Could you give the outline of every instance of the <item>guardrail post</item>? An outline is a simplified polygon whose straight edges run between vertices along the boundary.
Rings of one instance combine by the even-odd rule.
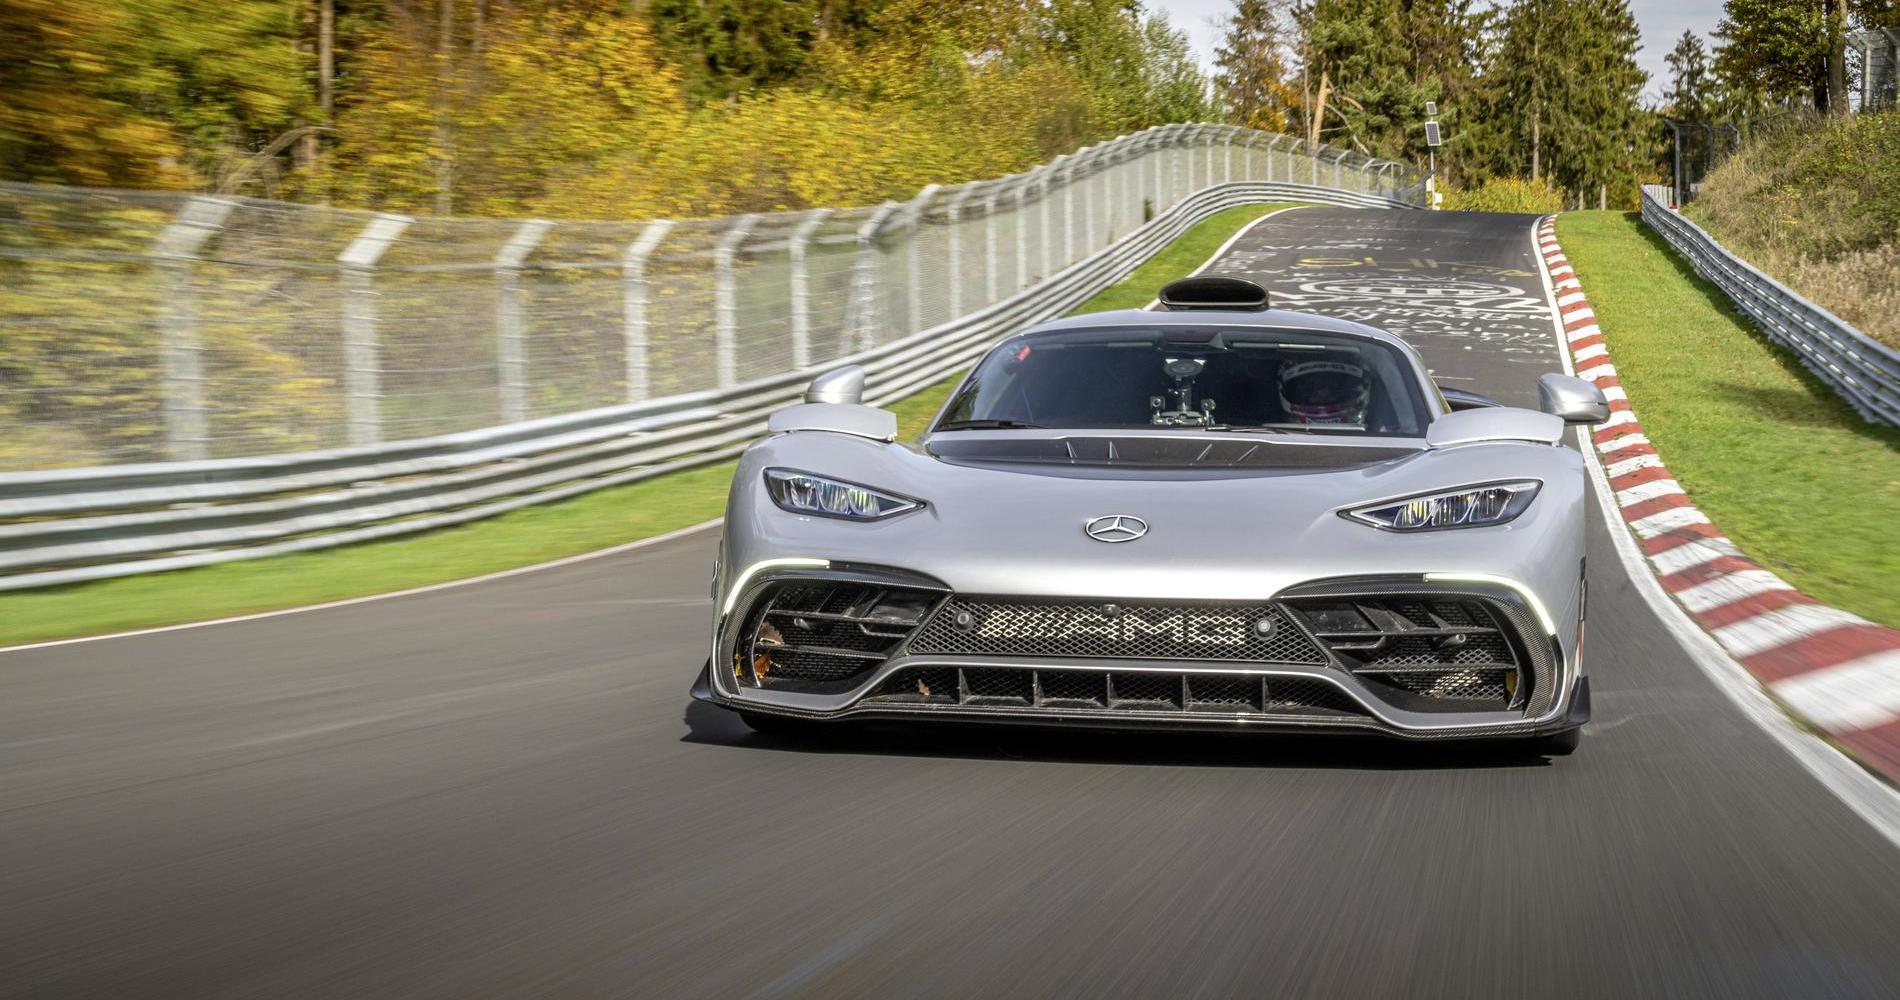
[[[195,197],[188,199],[158,237],[155,248],[163,289],[159,320],[164,394],[162,402],[168,457],[175,460],[203,459],[209,455],[202,346],[198,331],[197,297],[193,282],[193,264],[202,246],[220,232],[236,202],[217,198]]]
[[[1064,178],[1064,259],[1067,264],[1074,264],[1078,259],[1075,250],[1075,173],[1076,159],[1072,155],[1063,165]]]
[[[1189,167],[1193,167],[1193,150],[1189,150],[1188,144],[1182,143],[1180,134],[1176,130],[1175,141],[1169,151],[1169,207],[1174,207],[1174,202],[1178,202],[1182,188],[1182,160],[1188,160]],[[1193,172],[1189,168],[1188,183],[1193,183]]]
[[[906,272],[908,333],[919,332],[925,328],[922,313],[922,302],[920,274],[922,266],[920,240],[923,224],[923,217],[930,202],[941,188],[939,184],[930,184],[923,188],[905,207],[905,224],[908,228],[907,263]]]
[[[374,271],[383,254],[413,221],[411,216],[381,213],[374,216],[336,259],[342,288],[342,327],[346,413],[349,443],[353,446],[377,444],[382,440],[381,426],[379,345]]]
[[[505,423],[518,422],[527,418],[527,368],[525,348],[525,317],[522,306],[521,271],[528,256],[554,224],[546,220],[532,219],[523,222],[497,253],[493,261],[497,290],[497,363],[501,421]]]
[[[950,273],[950,311],[953,319],[964,316],[963,301],[963,289],[964,273],[962,257],[961,219],[963,202],[975,192],[974,184],[965,184],[952,197],[947,208],[947,218],[950,229],[949,236],[948,258]]]
[[[1199,191],[1213,186],[1214,166],[1214,146],[1211,127],[1202,125],[1197,131],[1197,137],[1203,145],[1205,173],[1203,183]]]
[[[984,234],[985,256],[984,266],[986,299],[984,304],[989,305],[999,301],[999,270],[997,256],[996,203],[1002,187],[1002,181],[993,181],[986,185],[988,189],[984,201]]]
[[[648,329],[646,267],[649,256],[675,224],[672,220],[657,220],[647,224],[637,238],[622,253],[622,275],[624,347],[623,347],[627,402],[638,402],[647,399],[650,393],[649,340]]]
[[[862,350],[874,346],[876,337],[877,269],[875,238],[881,228],[900,207],[899,203],[886,201],[859,228],[856,235],[858,254],[855,273],[857,313],[858,347]]]
[[[1344,158],[1348,153],[1348,150],[1342,150],[1332,159],[1332,188],[1337,189],[1342,189],[1341,165]]]
[[[1028,260],[1028,214],[1025,202],[1030,180],[1028,174],[1019,175],[1012,185],[1012,191],[1015,201],[1016,283],[1015,291],[1020,291],[1029,285]]]
[[[830,208],[817,208],[808,212],[790,236],[789,245],[792,367],[797,370],[811,366],[811,331],[807,250],[812,234],[832,212]]]
[[[1055,273],[1053,265],[1053,249],[1052,228],[1050,216],[1050,202],[1052,169],[1046,165],[1036,171],[1039,194],[1041,277],[1047,277]]]
[[[758,214],[747,214],[738,217],[716,244],[713,257],[715,278],[715,369],[718,388],[726,388],[738,383],[737,306],[737,293],[734,261],[738,248],[758,220]]]
[[[1102,212],[1095,204],[1101,176],[1099,148],[1091,148],[1087,153],[1089,171],[1083,178],[1082,247],[1082,256],[1087,257],[1099,244],[1097,237],[1097,228]]]

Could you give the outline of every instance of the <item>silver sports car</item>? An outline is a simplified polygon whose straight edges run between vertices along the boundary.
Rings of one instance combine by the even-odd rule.
[[[1269,308],[1262,288],[1233,278],[1190,278],[1165,288],[1158,309],[1099,313],[1046,323],[1000,343],[966,376],[918,444],[898,442],[895,415],[860,403],[864,372],[848,367],[817,378],[803,402],[772,415],[769,436],[745,452],[734,478],[715,578],[711,658],[693,694],[737,712],[757,729],[848,719],[951,719],[1240,731],[1366,730],[1415,739],[1507,737],[1537,740],[1546,752],[1569,752],[1590,710],[1580,651],[1584,619],[1584,471],[1579,452],[1560,446],[1566,425],[1607,419],[1602,392],[1577,378],[1547,374],[1538,383],[1542,413],[1436,387],[1416,350],[1392,334],[1353,323]]]

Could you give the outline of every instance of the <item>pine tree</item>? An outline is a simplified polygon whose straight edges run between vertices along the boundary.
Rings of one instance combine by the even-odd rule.
[[[1480,34],[1489,14],[1474,13],[1472,0],[1311,0],[1294,10],[1301,67],[1300,119],[1308,134],[1382,158],[1424,160],[1424,104],[1429,101],[1440,102],[1440,122],[1455,122],[1459,105],[1472,98]]]
[[[1621,203],[1629,200],[1636,162],[1650,162],[1648,123],[1636,100],[1647,76],[1634,63],[1640,36],[1626,0],[1518,0],[1505,13],[1498,42],[1487,63],[1485,112],[1482,118],[1482,172],[1529,177],[1578,194],[1591,201],[1605,200],[1613,190]]]
[[[1289,122],[1289,112],[1298,97],[1286,81],[1287,72],[1281,52],[1281,35],[1278,11],[1266,0],[1235,0],[1235,9],[1228,15],[1224,39],[1215,56],[1215,88],[1230,123],[1270,131],[1285,131]]]
[[[1713,91],[1714,83],[1707,51],[1701,39],[1692,31],[1685,31],[1665,60],[1671,75],[1670,85],[1663,98],[1663,108],[1672,118],[1690,121],[1706,121],[1717,101]]]

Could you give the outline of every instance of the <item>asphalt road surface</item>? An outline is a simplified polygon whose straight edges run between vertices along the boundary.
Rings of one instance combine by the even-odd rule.
[[[1893,996],[1900,993],[1900,854],[1811,778],[1693,667],[1622,577],[1599,518],[1592,523],[1589,641],[1596,716],[1579,754],[1564,758],[1370,740],[1031,733],[959,728],[867,733],[824,746],[770,740],[686,696],[704,652],[713,532],[620,555],[430,594],[227,625],[0,655],[0,997],[894,996]],[[1285,303],[1380,321],[1413,338],[1445,379],[1517,402],[1532,400],[1535,374],[1559,369],[1526,217],[1305,209],[1275,217],[1238,242],[1218,270],[1262,277]]]

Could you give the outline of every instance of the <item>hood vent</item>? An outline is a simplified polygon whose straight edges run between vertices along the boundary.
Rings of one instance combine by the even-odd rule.
[[[1263,311],[1269,308],[1268,292],[1258,284],[1238,278],[1210,276],[1197,276],[1177,280],[1166,285],[1159,291],[1158,302],[1164,311],[1212,310],[1217,311]]]

